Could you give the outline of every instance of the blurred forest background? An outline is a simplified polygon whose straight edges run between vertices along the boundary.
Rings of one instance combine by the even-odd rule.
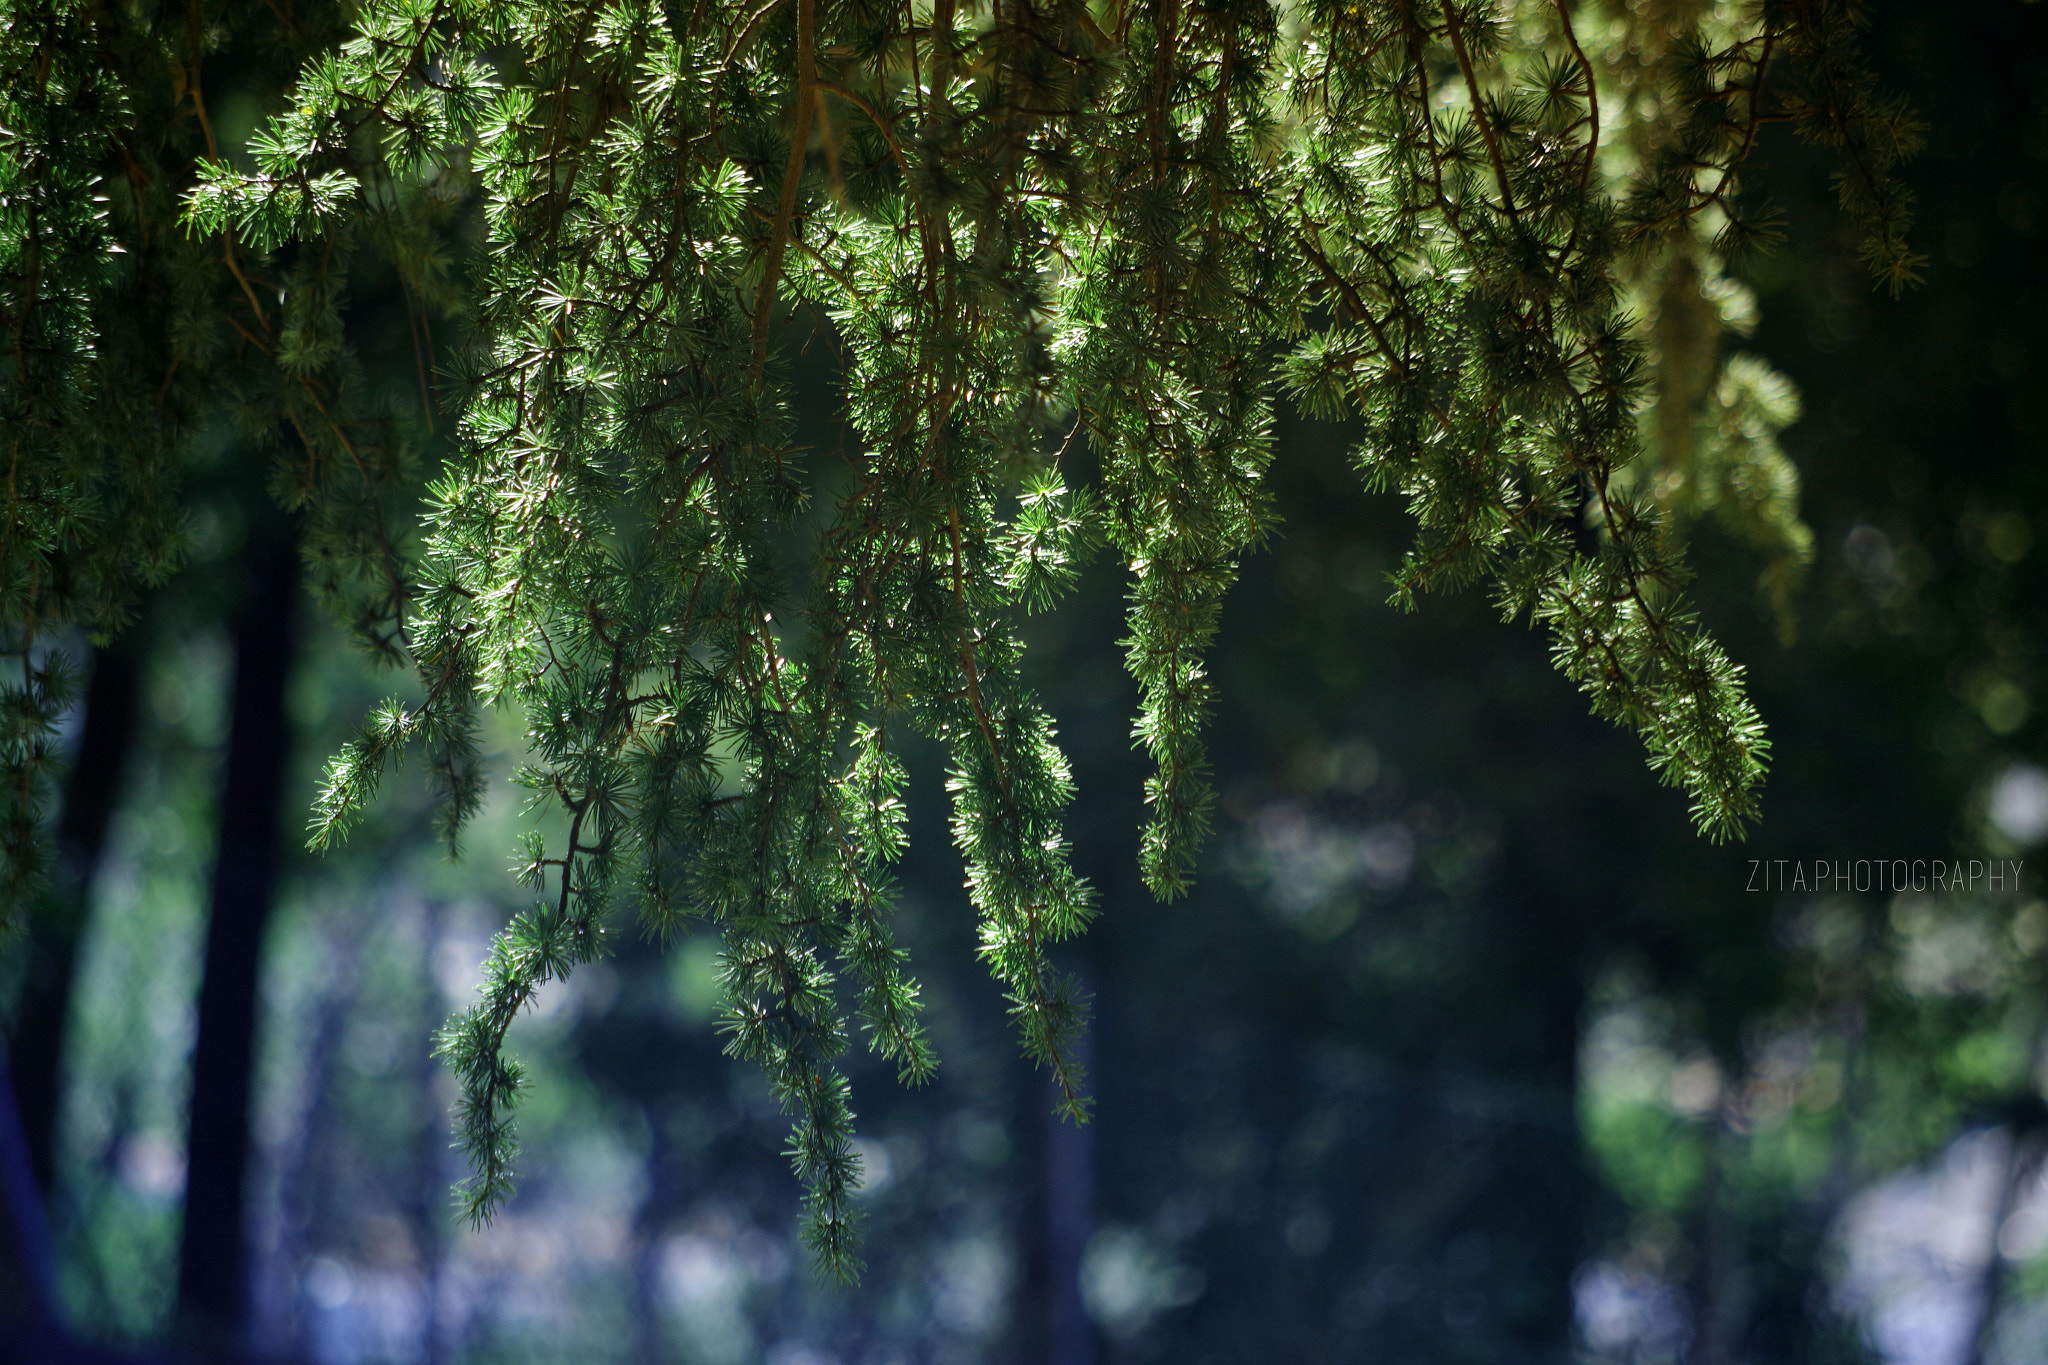
[[[1283,524],[1231,599],[1216,660],[1219,829],[1195,895],[1162,907],[1136,877],[1142,758],[1131,750],[1118,566],[1098,560],[1077,602],[1033,626],[1035,668],[1080,780],[1069,828],[1105,913],[1068,959],[1095,992],[1093,1125],[1058,1125],[975,952],[933,750],[915,770],[902,932],[922,973],[942,1069],[920,1092],[854,1058],[870,1268],[854,1290],[820,1283],[798,1247],[784,1123],[757,1074],[722,1057],[711,937],[658,948],[622,933],[614,959],[553,987],[513,1036],[533,1072],[519,1197],[482,1233],[453,1219],[448,1078],[428,1056],[430,1034],[473,987],[487,938],[524,901],[503,861],[521,813],[502,782],[456,864],[424,838],[425,795],[403,778],[344,852],[314,859],[296,838],[322,762],[388,686],[292,588],[290,530],[227,444],[189,493],[199,550],[128,635],[95,658],[61,813],[62,870],[0,976],[10,1072],[30,1167],[10,1170],[16,1312],[43,1266],[68,1334],[117,1358],[158,1358],[240,1336],[256,1358],[327,1363],[541,1361],[887,1365],[892,1362],[1874,1362],[1928,1365],[2048,1362],[2047,906],[2035,895],[2048,831],[2048,8],[2005,0],[1954,9],[1892,0],[1872,8],[1871,55],[1930,124],[1916,165],[1926,283],[1899,303],[1873,291],[1831,197],[1828,154],[1766,133],[1750,184],[1785,209],[1786,243],[1741,269],[1760,306],[1750,348],[1797,381],[1806,415],[1788,431],[1818,549],[1791,645],[1781,644],[1748,551],[1703,527],[1693,545],[1702,608],[1749,674],[1776,746],[1762,825],[1742,847],[1703,843],[1628,736],[1593,721],[1532,632],[1502,625],[1476,595],[1393,611],[1383,578],[1408,538],[1401,508],[1360,491],[1343,427],[1290,422],[1273,476]],[[1753,859],[2026,859],[2022,888],[1959,894],[1750,889]],[[352,313],[360,350],[415,386],[407,304]],[[193,1056],[198,1017],[249,1018],[252,1056]],[[493,771],[504,778],[521,749],[517,717],[499,717]],[[807,440],[837,441],[829,414],[813,413]],[[255,124],[223,97],[218,122]]]

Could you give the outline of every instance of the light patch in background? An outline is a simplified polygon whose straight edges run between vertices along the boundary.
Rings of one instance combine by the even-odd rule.
[[[160,1134],[151,1131],[130,1135],[120,1146],[118,1164],[121,1180],[130,1190],[147,1199],[160,1202],[174,1201],[183,1194],[186,1177],[186,1162],[183,1148]]]
[[[665,1299],[673,1307],[684,1312],[735,1297],[749,1278],[738,1258],[721,1241],[695,1234],[682,1234],[667,1239],[663,1244],[660,1261],[660,1281]]]
[[[1016,1269],[1007,1248],[993,1236],[976,1234],[955,1241],[939,1256],[932,1283],[933,1311],[938,1321],[949,1329],[967,1335],[980,1335],[992,1330],[1005,1307]]]
[[[1195,1302],[1206,1288],[1206,1277],[1199,1269],[1174,1262],[1168,1250],[1140,1229],[1112,1225],[1097,1232],[1087,1244],[1080,1267],[1080,1286],[1084,1304],[1089,1314],[1111,1338],[1125,1342],[1139,1335],[1160,1315]]]
[[[1573,1280],[1574,1323],[1586,1355],[1597,1361],[1663,1362],[1683,1359],[1691,1335],[1687,1303],[1676,1288],[1646,1270],[1609,1260],[1598,1260],[1583,1266]]]
[[[1993,827],[2013,844],[2023,848],[2039,844],[2048,833],[2048,772],[2032,764],[2016,763],[2005,769],[1991,786],[1986,813]]]
[[[1900,987],[1916,998],[1934,998],[1988,994],[2003,985],[2010,971],[2009,953],[1989,922],[1971,912],[1973,906],[1959,906],[1919,893],[1903,892],[1892,900],[1889,919],[1898,940],[1897,973]]]
[[[716,1205],[698,1213],[687,1230],[665,1237],[658,1252],[659,1293],[677,1331],[672,1339],[688,1343],[687,1359],[707,1365],[733,1365],[765,1359],[746,1311],[747,1292],[757,1285],[779,1281],[791,1272],[791,1257],[782,1242]],[[792,1351],[803,1345],[792,1341],[786,1345]]]
[[[1666,1085],[1667,1103],[1673,1112],[1688,1119],[1705,1119],[1719,1110],[1723,1101],[1725,1082],[1721,1069],[1712,1057],[1702,1054],[1673,1067]]]
[[[858,1197],[872,1197],[879,1194],[891,1184],[894,1178],[894,1164],[890,1147],[886,1143],[872,1139],[855,1137],[850,1145],[860,1165],[861,1179],[856,1193]]]
[[[788,1253],[778,1240],[755,1228],[731,1228],[715,1217],[703,1228],[671,1236],[663,1242],[660,1259],[660,1276],[663,1293],[670,1307],[686,1315],[696,1308],[733,1303],[750,1284],[780,1280],[790,1269]]]
[[[486,907],[464,905],[447,916],[449,927],[433,949],[433,971],[436,983],[444,999],[455,1005],[465,1005],[473,999],[483,980],[483,961],[489,949],[489,939],[478,926],[490,912]]]
[[[352,1273],[346,1265],[330,1257],[320,1256],[309,1261],[302,1277],[302,1290],[308,1302],[315,1308],[330,1312],[341,1308],[348,1303],[353,1295],[354,1283]]]
[[[771,1346],[764,1357],[763,1365],[840,1365],[839,1357],[831,1353],[803,1342],[783,1341]]]
[[[1383,893],[1397,890],[1407,882],[1415,860],[1415,837],[1405,824],[1394,820],[1381,821],[1361,830],[1319,816],[1295,801],[1278,801],[1261,808],[1252,818],[1249,850],[1255,874],[1267,884],[1272,899],[1286,914],[1301,915],[1355,886]]]
[[[1846,534],[1843,545],[1843,557],[1850,570],[1860,579],[1871,594],[1881,600],[1893,599],[1905,585],[1897,561],[1897,555],[1888,537],[1877,528],[1868,524],[1858,524]]]
[[[1306,1259],[1320,1255],[1329,1245],[1333,1231],[1332,1219],[1326,1210],[1319,1208],[1310,1208],[1297,1213],[1287,1224],[1284,1237],[1288,1250],[1297,1257]]]
[[[1994,1253],[2015,1264],[2048,1252],[2048,1175],[2037,1167],[2011,1200],[2010,1211],[1994,1228],[2009,1167],[2010,1139],[2005,1130],[1992,1128],[1959,1138],[1925,1168],[1880,1182],[1852,1198],[1836,1227],[1843,1268],[1833,1290],[1837,1307],[1858,1322],[1886,1365],[1965,1365],[1982,1313],[1988,1266]],[[2030,1342],[2010,1318],[1984,1358],[1988,1365],[2029,1365],[2042,1359],[2038,1334]],[[2026,1308],[2014,1303],[2014,1319],[2031,1316]]]
[[[428,1360],[429,1288],[417,1275],[349,1266],[328,1257],[316,1257],[308,1264],[302,1283],[308,1311],[308,1335],[312,1358],[324,1365],[378,1365]]]

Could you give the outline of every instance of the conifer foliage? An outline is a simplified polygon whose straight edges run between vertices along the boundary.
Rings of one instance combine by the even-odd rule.
[[[1907,200],[1888,175],[1913,135],[1857,63],[1855,8],[1838,0],[1576,4],[1545,0],[369,0],[345,15],[221,1],[202,10],[2,0],[0,390],[9,443],[0,643],[20,665],[0,735],[10,897],[36,875],[40,794],[68,684],[54,641],[113,630],[140,585],[175,565],[179,468],[216,407],[274,450],[278,495],[305,511],[312,581],[371,648],[418,671],[416,700],[384,705],[330,766],[311,839],[339,841],[405,752],[425,754],[453,841],[479,801],[478,708],[516,706],[531,742],[516,778],[561,825],[520,853],[537,901],[498,937],[477,999],[441,1040],[460,1081],[469,1215],[484,1220],[511,1192],[518,1071],[504,1037],[537,988],[597,956],[623,914],[664,935],[696,915],[723,929],[729,1051],[762,1067],[789,1112],[811,1246],[829,1271],[855,1273],[853,1124],[839,1058],[856,1032],[914,1083],[935,1066],[891,921],[891,867],[904,848],[904,725],[946,746],[953,822],[985,958],[1072,1118],[1088,1105],[1071,1051],[1079,1003],[1048,955],[1093,913],[1060,827],[1072,784],[1049,718],[1024,681],[1019,615],[1054,608],[1092,546],[1106,541],[1131,572],[1126,658],[1142,699],[1133,734],[1156,761],[1139,857],[1157,895],[1186,890],[1211,806],[1200,730],[1212,696],[1202,660],[1238,564],[1266,531],[1276,403],[1359,424],[1361,476],[1408,499],[1418,529],[1395,595],[1475,582],[1550,635],[1558,665],[1602,715],[1631,728],[1713,838],[1750,822],[1769,747],[1735,666],[1687,610],[1669,512],[1734,514],[1788,582],[1804,552],[1794,475],[1770,440],[1796,400],[1757,360],[1723,354],[1724,263],[1769,227],[1733,190],[1763,125],[1784,120],[1844,151],[1843,196],[1882,280],[1908,281]],[[350,254],[369,247],[395,266],[422,341],[421,384],[458,433],[416,519],[402,499],[421,420],[369,391],[343,328]],[[267,26],[279,109],[243,151],[217,146],[205,115],[208,53]],[[847,440],[839,453],[796,446],[785,317],[834,347]],[[813,547],[809,572],[787,572],[792,536]]]

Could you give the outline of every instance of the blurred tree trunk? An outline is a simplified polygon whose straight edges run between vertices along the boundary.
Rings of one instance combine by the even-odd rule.
[[[331,1147],[341,1122],[335,1113],[337,1059],[360,993],[360,955],[353,949],[360,936],[341,932],[323,933],[319,948],[325,970],[309,1010],[311,1024],[299,1065],[303,1101],[277,1162],[275,1263],[281,1268],[271,1342],[263,1341],[261,1289],[251,1288],[259,1297],[251,1318],[258,1348],[288,1343],[291,1349],[278,1351],[288,1359],[316,1359],[312,1330],[299,1289],[299,1272],[311,1255],[313,1229],[328,1225],[326,1205],[332,1167]]]
[[[1046,1216],[1049,1274],[1047,1306],[1051,1347],[1050,1365],[1095,1365],[1094,1328],[1087,1315],[1081,1292],[1082,1259],[1093,1229],[1096,1125],[1071,1123],[1054,1113],[1049,1101],[1046,1114]],[[1083,1035],[1075,1047],[1077,1061],[1085,1069],[1093,1064],[1092,1031]],[[1056,1087],[1048,1073],[1047,1094],[1056,1103]]]
[[[1022,1092],[1018,1125],[1023,1132],[1039,1129],[1034,1156],[1041,1176],[1021,1212],[1022,1283],[1010,1359],[1057,1365],[1095,1365],[1095,1331],[1083,1301],[1080,1282],[1081,1264],[1094,1222],[1096,1124],[1078,1125],[1054,1113],[1061,1094],[1051,1074],[1032,1068]],[[1075,1043],[1075,1059],[1085,1073],[1093,1067],[1093,1028]]]
[[[422,919],[418,924],[419,1010],[413,1036],[421,1041],[410,1049],[411,1065],[404,1078],[418,1111],[415,1179],[409,1196],[402,1201],[420,1248],[425,1299],[422,1328],[422,1365],[442,1365],[450,1356],[441,1305],[447,1249],[443,1231],[449,1189],[460,1176],[446,1168],[450,1148],[443,1116],[447,1107],[436,1088],[443,1073],[439,1062],[426,1042],[446,1017],[446,1002],[442,999],[433,966],[446,920],[446,903],[438,898],[427,898]]]
[[[1744,1357],[1744,1340],[1749,1322],[1750,1297],[1741,1222],[1730,1201],[1735,1197],[1727,1188],[1727,1169],[1741,1140],[1725,1118],[1716,1120],[1705,1147],[1705,1163],[1694,1297],[1696,1305],[1693,1348],[1688,1357],[1692,1365],[1737,1365]]]
[[[10,1360],[45,1359],[54,1340],[56,1299],[50,1241],[41,1205],[29,1168],[24,1138],[7,1069],[0,1067],[0,1356]]]
[[[58,828],[56,875],[32,908],[27,966],[9,1059],[28,1162],[38,1189],[46,1200],[55,1185],[57,1127],[62,1098],[62,1058],[79,947],[90,916],[92,887],[103,852],[135,726],[138,661],[132,635],[121,645],[99,650],[94,657],[79,746],[64,788]]]
[[[286,712],[286,687],[293,661],[298,572],[290,527],[257,513],[243,557],[244,597],[234,632],[235,654],[231,722],[192,1068],[187,1181],[179,1279],[179,1315],[196,1344],[239,1352],[248,1312],[244,1194],[250,1150],[249,1118],[261,947],[273,902],[280,855],[280,796],[290,736]]]

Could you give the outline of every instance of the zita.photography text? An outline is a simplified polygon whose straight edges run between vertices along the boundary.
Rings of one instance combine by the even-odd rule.
[[[1894,859],[1748,859],[1745,891],[1888,891],[2017,892],[2025,860]]]

